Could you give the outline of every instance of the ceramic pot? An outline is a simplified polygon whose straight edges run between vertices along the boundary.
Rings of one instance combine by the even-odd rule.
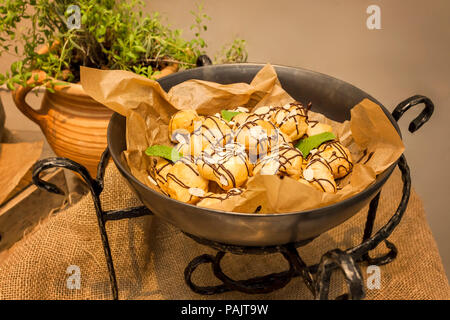
[[[106,130],[112,111],[103,105],[97,102],[85,93],[80,84],[67,83],[67,86],[57,86],[54,93],[50,92],[46,89],[39,111],[30,107],[25,100],[28,93],[32,90],[31,86],[23,87],[19,87],[12,93],[15,104],[27,117],[39,125],[49,144],[57,156],[68,158],[82,164],[95,176],[96,168],[102,153],[106,147]],[[45,73],[40,72],[36,84],[40,84],[40,81],[45,78]],[[29,84],[34,83],[32,79]]]

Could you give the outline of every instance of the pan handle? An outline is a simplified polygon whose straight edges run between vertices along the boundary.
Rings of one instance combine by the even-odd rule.
[[[197,58],[196,62],[196,66],[199,67],[211,65],[213,64],[212,60],[210,59],[208,55],[201,55]]]
[[[397,122],[403,115],[407,111],[412,107],[424,103],[425,107],[419,115],[419,116],[414,119],[410,124],[408,129],[412,134],[416,131],[429,120],[432,115],[434,111],[434,105],[432,101],[427,97],[420,95],[415,95],[405,100],[399,104],[397,106],[392,113],[392,115]]]

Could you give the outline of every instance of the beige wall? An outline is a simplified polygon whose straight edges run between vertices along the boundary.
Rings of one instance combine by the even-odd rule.
[[[209,28],[204,37],[209,44],[208,50],[211,56],[236,35],[248,41],[249,61],[302,67],[331,75],[351,83],[371,94],[391,110],[402,100],[414,94],[422,94],[431,98],[436,106],[435,114],[426,126],[413,135],[407,131],[408,123],[418,114],[413,111],[405,116],[400,123],[406,146],[406,155],[412,171],[414,187],[423,198],[429,222],[450,276],[450,233],[449,190],[450,172],[447,168],[450,158],[449,130],[450,110],[450,65],[449,61],[450,43],[450,0],[421,1],[417,0],[332,0],[310,1],[229,0],[225,1],[204,0],[205,11],[212,19],[209,23]],[[147,11],[161,11],[173,25],[186,30],[186,36],[190,33],[189,28],[193,21],[189,11],[195,9],[195,0],[152,0],[147,2]],[[11,128],[37,128],[22,116],[13,108],[9,99],[5,99],[7,110],[7,126]],[[381,7],[382,30],[369,31],[366,27],[366,7],[374,3]],[[2,58],[0,70],[4,69],[9,59]]]

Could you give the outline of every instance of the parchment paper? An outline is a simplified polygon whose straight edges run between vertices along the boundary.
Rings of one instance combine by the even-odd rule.
[[[148,146],[159,144],[172,145],[168,136],[168,125],[171,115],[179,110],[192,109],[203,115],[212,115],[224,109],[233,109],[239,106],[248,107],[252,110],[263,105],[283,105],[294,100],[282,87],[272,66],[268,64],[258,72],[250,84],[238,83],[225,85],[201,80],[188,80],[173,87],[166,93],[157,82],[126,71],[108,71],[81,67],[81,81],[83,88],[91,97],[127,118],[127,129],[126,134],[127,148],[124,155],[132,173],[142,182],[151,188],[156,188],[148,179],[149,158],[143,153]],[[372,101],[365,99],[351,109],[351,120],[340,123],[331,120],[320,114],[310,112],[310,118],[331,125],[335,134],[344,146],[348,147],[352,155],[354,165],[352,173],[338,182],[339,189],[336,194],[325,193],[288,177],[281,178],[277,176],[257,175],[249,178],[245,192],[240,196],[231,197],[213,209],[237,212],[253,212],[261,205],[260,213],[278,213],[300,211],[324,206],[343,200],[363,190],[373,183],[377,174],[381,173],[398,159],[404,150],[404,146],[398,134],[380,107]]]
[[[34,142],[14,143],[9,144],[5,143],[0,145],[0,205],[5,200],[18,184],[22,178],[36,161],[38,160],[41,154],[43,146],[43,141]]]

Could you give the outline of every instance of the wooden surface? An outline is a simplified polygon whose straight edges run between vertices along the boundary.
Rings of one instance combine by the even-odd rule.
[[[40,189],[33,185],[30,185],[3,204],[0,208],[0,253],[8,249],[20,240],[21,240],[26,232],[30,232],[44,219],[48,217],[52,210],[61,206],[65,200],[65,196],[49,193]],[[44,180],[49,181],[55,184],[67,193],[67,187],[64,174],[62,169],[57,169],[43,177]]]
[[[0,261],[7,255],[8,249],[23,238],[24,234],[32,231],[54,210],[61,207],[67,200],[67,196],[56,195],[39,189],[32,184],[32,174],[30,169],[9,196],[0,206]],[[55,184],[63,190],[66,194],[79,195],[86,193],[86,185],[75,175],[62,169],[56,169],[45,174],[44,173],[42,178]],[[44,140],[44,145],[40,159],[56,156],[41,131],[23,130],[5,130],[2,142],[7,143],[30,142],[35,141]]]

